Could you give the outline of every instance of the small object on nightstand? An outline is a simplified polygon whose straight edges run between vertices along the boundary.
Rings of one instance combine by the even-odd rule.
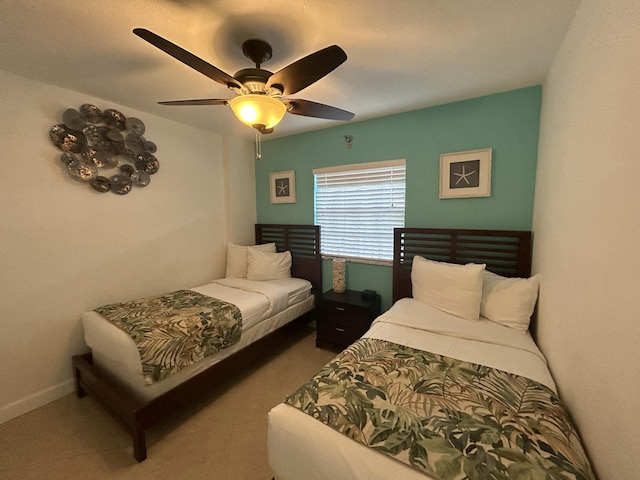
[[[338,293],[344,293],[346,288],[346,282],[345,278],[346,272],[346,262],[344,258],[334,258],[332,262],[332,280],[333,292]]]
[[[381,305],[381,296],[373,292],[373,298],[363,298],[363,292],[348,290],[338,294],[331,291],[324,292],[321,297],[316,319],[317,336],[315,346],[333,349],[344,349],[364,334],[370,327],[374,319],[380,315]]]
[[[374,299],[377,295],[377,293],[375,291],[371,290],[363,290],[361,294],[361,298],[365,300],[370,300]]]

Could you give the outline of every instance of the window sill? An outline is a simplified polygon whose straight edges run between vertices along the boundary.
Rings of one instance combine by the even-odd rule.
[[[394,265],[392,260],[370,259],[358,257],[353,257],[337,255],[322,255],[322,260],[332,260],[336,258],[344,259],[348,262],[353,263],[359,263],[373,265],[390,266]]]

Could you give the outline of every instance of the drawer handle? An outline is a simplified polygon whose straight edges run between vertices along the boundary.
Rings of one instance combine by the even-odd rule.
[[[345,311],[345,308],[341,307],[336,307],[335,306],[336,310],[341,311]]]
[[[335,330],[340,332],[344,332],[346,331],[342,328],[340,328],[336,327]]]

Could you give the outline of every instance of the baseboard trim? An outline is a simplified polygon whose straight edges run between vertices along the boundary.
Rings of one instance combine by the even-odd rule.
[[[75,388],[73,378],[59,384],[42,390],[10,404],[0,407],[0,424],[4,423],[10,420],[42,406],[73,392]]]

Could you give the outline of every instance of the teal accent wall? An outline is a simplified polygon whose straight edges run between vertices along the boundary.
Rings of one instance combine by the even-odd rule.
[[[262,159],[256,162],[256,183],[257,217],[259,223],[312,223],[314,219],[312,169],[321,167],[405,158],[407,171],[405,227],[473,228],[531,230],[532,224],[541,95],[541,85],[359,122],[339,123],[333,128],[268,140],[263,137]],[[493,148],[491,197],[439,200],[439,154],[481,148]],[[381,292],[384,310],[391,305],[391,267],[347,262],[347,288],[354,290],[372,289]],[[269,172],[296,170],[296,204],[270,204]],[[331,264],[327,259],[324,263],[324,290],[331,289]],[[347,148],[343,135],[352,135],[352,148]]]

